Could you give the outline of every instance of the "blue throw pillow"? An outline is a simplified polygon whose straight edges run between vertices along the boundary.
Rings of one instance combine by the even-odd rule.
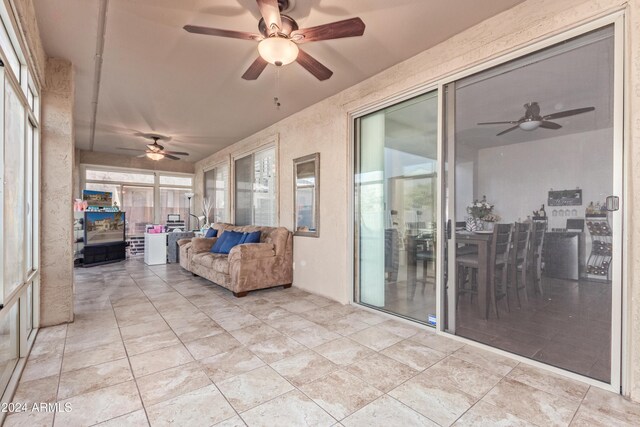
[[[224,253],[222,252],[221,252],[222,246],[227,238],[229,237],[229,232],[223,232],[221,235],[214,244],[210,252],[215,253]]]
[[[261,233],[260,231],[256,231],[254,232],[248,233],[244,233],[244,235],[243,239],[241,243],[260,243]]]
[[[223,234],[223,236],[228,234],[227,238],[224,241],[221,246],[219,253],[225,254],[229,254],[230,251],[234,246],[239,245],[244,233],[240,232],[228,231]]]
[[[209,228],[206,233],[205,238],[209,238],[216,237],[218,233],[218,230],[213,228]]]

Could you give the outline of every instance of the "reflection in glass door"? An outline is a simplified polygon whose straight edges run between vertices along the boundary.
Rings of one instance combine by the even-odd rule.
[[[362,304],[425,323],[435,323],[436,303],[436,247],[437,129],[437,92],[431,92],[359,118],[356,122],[357,137],[355,149],[355,195],[356,301]]]
[[[448,158],[455,160],[447,178],[456,185],[449,204],[449,219],[457,225],[448,250],[450,261],[447,288],[447,327],[449,332],[507,351],[608,383],[612,381],[612,344],[617,342],[612,327],[612,300],[621,287],[615,265],[620,265],[620,231],[613,226],[620,223],[621,212],[615,206],[620,193],[621,155],[616,155],[616,115],[614,27],[609,26],[457,81],[447,87]]]

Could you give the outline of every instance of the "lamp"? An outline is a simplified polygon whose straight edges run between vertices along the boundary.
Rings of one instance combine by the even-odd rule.
[[[191,214],[190,212],[191,202],[191,198],[195,197],[193,192],[188,192],[190,193],[185,193],[185,195],[188,199],[188,207],[187,226],[187,230],[185,231],[189,231],[191,230],[190,223],[190,218]]]
[[[146,156],[152,160],[154,160],[158,161],[164,158],[164,155],[160,153],[156,152],[148,152],[147,151]]]
[[[294,42],[287,38],[275,35],[264,39],[258,44],[258,50],[261,57],[266,61],[277,66],[280,66],[289,64],[296,60],[299,52],[299,48]]]
[[[531,131],[537,129],[540,125],[542,122],[539,120],[528,120],[522,122],[518,125],[520,129],[527,131]]]

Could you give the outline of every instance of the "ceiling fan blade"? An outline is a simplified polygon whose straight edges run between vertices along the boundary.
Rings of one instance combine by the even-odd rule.
[[[539,127],[543,128],[556,130],[562,128],[562,126],[556,123],[548,121],[542,121]]]
[[[576,109],[563,111],[543,116],[543,120],[551,120],[581,114],[595,110],[595,107],[587,107],[583,108]]]
[[[162,153],[165,154],[180,155],[184,156],[188,156],[190,154],[185,152],[181,152],[169,151],[163,150]]]
[[[500,136],[517,129],[520,127],[517,125],[500,132],[495,136]]]
[[[180,160],[180,158],[164,153],[163,153],[165,158],[167,158],[173,160]]]
[[[297,30],[291,33],[291,38],[297,43],[301,43],[350,37],[362,36],[364,34],[365,26],[364,22],[358,17],[344,20],[309,28]]]
[[[486,122],[478,123],[478,125],[490,125],[507,124],[517,124],[520,122],[516,121],[500,121],[498,122]]]
[[[188,32],[196,34],[201,34],[206,35],[223,37],[240,39],[249,40],[261,40],[263,37],[260,35],[252,33],[229,30],[219,29],[207,27],[190,25],[185,25],[183,28]]]
[[[146,153],[144,154],[142,154],[135,157],[139,158],[143,158],[146,157]]]
[[[146,150],[139,149],[135,149],[120,147],[117,148],[120,150],[131,151],[143,152]]]
[[[264,70],[269,63],[259,56],[251,65],[245,72],[242,76],[243,79],[248,80],[256,80]]]
[[[270,34],[276,31],[282,30],[282,24],[281,19],[280,12],[277,0],[256,0],[260,10],[260,12],[266,24]],[[274,30],[274,26],[278,28]]]
[[[333,72],[303,50],[299,50],[298,56],[296,60],[299,64],[321,81],[329,79],[332,76]]]

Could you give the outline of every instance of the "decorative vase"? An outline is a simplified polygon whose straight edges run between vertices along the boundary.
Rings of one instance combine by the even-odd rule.
[[[483,230],[489,231],[493,231],[495,223],[491,221],[483,221]]]
[[[478,218],[468,217],[466,220],[466,231],[473,232],[482,230],[482,223]]]

